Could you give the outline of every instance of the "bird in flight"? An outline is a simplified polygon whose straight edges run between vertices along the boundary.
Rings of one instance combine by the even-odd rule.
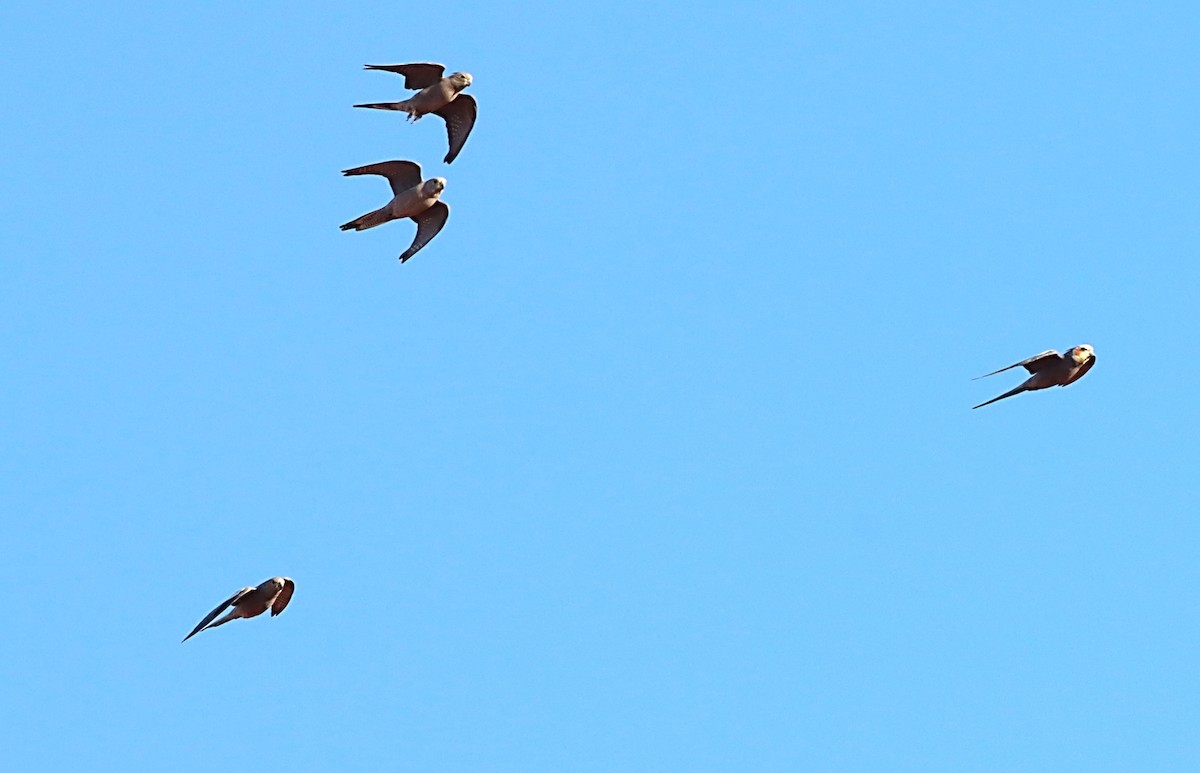
[[[1023,392],[1037,390],[1055,386],[1066,386],[1081,378],[1094,365],[1096,357],[1092,345],[1082,344],[1061,355],[1056,350],[1048,350],[1022,361],[977,378],[984,378],[1017,367],[1024,367],[1031,375],[1028,379],[1014,389],[974,407],[978,408]]]
[[[415,95],[401,102],[370,103],[354,105],[353,107],[400,111],[407,113],[413,123],[428,113],[437,114],[445,120],[448,134],[449,150],[443,161],[448,164],[453,162],[463,147],[474,125],[477,113],[477,106],[473,97],[462,91],[472,83],[472,75],[462,72],[456,72],[444,77],[444,65],[432,63],[412,63],[392,65],[365,65],[365,69],[393,72],[404,76],[406,88],[420,91]]]
[[[294,581],[290,578],[282,577],[274,577],[265,581],[256,587],[245,587],[236,592],[209,613],[183,640],[184,642],[202,630],[216,627],[235,619],[256,617],[270,608],[272,617],[280,614],[291,600],[295,587]],[[219,619],[215,618],[232,605],[233,610]]]
[[[449,216],[449,206],[439,198],[446,185],[445,178],[437,177],[422,181],[421,167],[413,161],[391,160],[342,171],[345,176],[374,174],[388,178],[393,194],[391,201],[382,208],[363,215],[340,226],[341,230],[365,230],[396,219],[410,218],[416,222],[418,227],[413,243],[399,258],[402,263],[412,257],[440,232]]]

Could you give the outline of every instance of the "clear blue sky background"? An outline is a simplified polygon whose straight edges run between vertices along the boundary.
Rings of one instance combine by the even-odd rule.
[[[6,703],[0,769],[18,771],[1195,770],[1200,767],[1196,382],[1200,15],[1195,3],[734,3],[344,4],[216,3],[127,5],[7,2],[0,10],[3,200],[0,222],[2,465],[0,682]],[[340,169],[391,158],[409,158],[448,178],[449,225],[414,261],[396,262],[415,230],[408,221],[353,235],[336,226],[387,201],[382,179],[341,179]],[[404,96],[400,78],[361,65],[425,60],[472,72],[481,117],[459,160],[446,168],[443,125],[350,106]],[[1022,373],[969,379],[1043,350],[1094,343],[1099,363],[1077,384],[969,410],[1020,381]],[[287,612],[179,640],[222,597],[278,573],[295,577],[298,593]]]

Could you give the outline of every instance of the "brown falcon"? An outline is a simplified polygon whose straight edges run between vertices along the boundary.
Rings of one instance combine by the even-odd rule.
[[[410,161],[392,160],[342,171],[345,176],[372,174],[387,177],[394,195],[390,202],[380,209],[370,212],[340,226],[341,230],[365,230],[396,219],[410,218],[416,222],[418,227],[413,243],[400,257],[400,262],[406,262],[439,233],[449,216],[449,206],[439,198],[446,185],[445,178],[437,177],[422,181],[422,173],[419,165]]]
[[[256,587],[246,587],[236,592],[214,609],[184,638],[184,642],[202,630],[219,626],[232,620],[258,616],[270,608],[272,617],[280,614],[291,600],[295,587],[294,580],[284,577],[274,577],[265,581]],[[232,606],[232,610],[220,619],[216,619],[221,612]]]
[[[1096,357],[1092,345],[1084,344],[1072,348],[1063,356],[1054,350],[1048,350],[1022,361],[977,378],[983,378],[1017,367],[1024,367],[1032,376],[1015,388],[999,396],[973,407],[977,408],[1023,392],[1037,390],[1055,386],[1066,386],[1081,378],[1094,365]]]
[[[449,150],[443,161],[448,164],[457,157],[472,130],[477,114],[477,106],[473,97],[462,91],[472,83],[472,75],[462,72],[456,72],[444,77],[444,65],[431,63],[412,63],[392,65],[365,65],[366,69],[392,72],[405,76],[405,88],[419,90],[418,94],[399,102],[358,104],[353,107],[401,111],[407,113],[411,121],[416,121],[426,114],[435,113],[446,121]]]

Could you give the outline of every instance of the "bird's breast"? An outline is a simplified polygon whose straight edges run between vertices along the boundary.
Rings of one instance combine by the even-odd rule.
[[[412,217],[419,214],[430,207],[436,198],[431,199],[422,195],[417,188],[397,195],[393,200],[391,207],[393,216],[397,218]]]
[[[428,87],[420,92],[409,101],[422,114],[433,112],[443,107],[451,101],[456,93],[446,80]]]

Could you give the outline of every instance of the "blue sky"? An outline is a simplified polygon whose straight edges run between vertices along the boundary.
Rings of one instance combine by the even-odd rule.
[[[757,3],[455,4],[437,8],[365,1],[324,11],[274,3],[131,6],[9,2],[0,11],[3,184],[0,425],[8,452],[0,456],[0,585],[8,591],[0,671],[9,710],[0,758],[3,770],[510,771],[615,770],[1194,770],[1200,766],[1196,484],[1196,326],[1200,9],[1189,3]],[[430,60],[473,73],[480,121],[457,162],[446,168],[443,125],[349,106],[403,97],[400,78],[361,65]],[[342,234],[336,226],[387,201],[382,179],[341,179],[340,169],[397,157],[448,177],[446,230],[402,267],[412,223]],[[1040,351],[1094,344],[1098,365],[1079,383],[969,410],[1022,378],[969,379]],[[179,641],[220,598],[278,573],[297,580],[288,611]]]

